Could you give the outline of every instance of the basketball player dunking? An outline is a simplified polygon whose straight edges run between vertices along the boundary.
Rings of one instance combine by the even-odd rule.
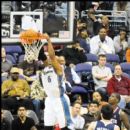
[[[70,102],[69,99],[65,93],[63,85],[64,85],[63,78],[63,71],[62,67],[57,60],[55,54],[51,41],[48,35],[46,34],[47,35],[46,38],[48,42],[48,55],[49,55],[45,61],[44,62],[45,67],[42,71],[41,77],[43,86],[46,94],[47,96],[45,100],[44,118],[44,120],[45,130],[53,130],[54,126],[54,125],[59,124],[59,126],[61,129],[62,130],[66,130],[73,129],[72,125],[73,127],[72,121],[70,115],[69,106]]]

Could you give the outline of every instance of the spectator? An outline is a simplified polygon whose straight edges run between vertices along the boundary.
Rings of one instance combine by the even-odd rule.
[[[119,93],[121,96],[120,107],[123,108],[125,107],[125,101],[130,95],[130,79],[129,79],[121,74],[123,74],[123,73],[120,65],[116,65],[115,68],[113,77],[108,81],[107,87],[107,91],[110,96],[112,93]]]
[[[119,103],[121,96],[120,98],[120,94],[116,93],[112,93],[111,96],[110,96],[108,101],[111,106],[112,106],[113,110],[113,116],[111,120],[114,124],[118,125],[120,128],[121,129],[122,122],[123,124],[127,130],[129,130],[130,129],[130,125],[127,115],[124,113],[126,112],[124,112],[118,107],[118,103]]]
[[[92,121],[94,121],[98,120],[99,112],[100,111],[99,108],[99,103],[96,101],[91,101],[88,105],[88,113],[83,115],[83,117],[85,120],[85,128],[88,129],[88,127]]]
[[[97,101],[99,104],[99,108],[101,111],[102,106],[106,105],[107,104],[109,103],[102,100],[102,94],[100,92],[96,91],[92,93],[94,94],[91,96],[93,96],[92,100],[93,98],[93,101]]]
[[[122,63],[125,56],[126,50],[128,46],[128,43],[126,39],[127,31],[126,33],[126,28],[124,27],[122,27],[118,30],[120,30],[119,33],[120,34],[114,37],[114,41],[115,53],[119,55],[120,59],[120,60]]]
[[[130,62],[130,45],[129,45],[127,50],[126,51],[126,60],[129,64]]]
[[[81,115],[80,117],[80,112],[81,106],[80,102],[74,102],[72,106],[71,112],[72,120],[74,124],[74,128],[77,130],[82,130],[84,127],[85,121],[83,117]]]
[[[97,23],[97,20],[95,16],[95,11],[93,7],[91,7],[88,9],[87,16],[88,16],[86,20],[87,26],[87,31],[89,36],[92,37],[94,36],[94,25],[96,21]]]
[[[1,50],[2,66],[1,70],[2,80],[3,81],[5,80],[8,79],[9,74],[10,70],[13,65],[12,62],[7,59],[6,58],[6,51],[4,47],[2,47]]]
[[[75,41],[75,42],[70,45],[69,45],[63,49],[63,55],[65,58],[67,64],[69,65],[72,64],[70,65],[75,65],[79,63],[82,63],[87,61],[87,58],[85,54],[85,50],[80,46],[79,41]]]
[[[78,32],[84,28],[88,28],[87,27],[86,23],[84,19],[78,19],[76,24],[77,26],[77,31],[76,35],[79,35],[80,32]]]
[[[33,106],[32,102],[29,98],[30,94],[30,88],[26,80],[22,79],[19,78],[19,69],[16,67],[12,67],[10,72],[11,74],[11,79],[7,80],[5,80],[2,84],[2,98],[3,96],[2,101],[3,109],[10,110],[14,109],[14,112],[15,114],[20,103],[21,104],[25,104],[28,108],[29,109],[33,110]]]
[[[19,63],[18,68],[19,66],[21,75],[23,75],[26,80],[30,83],[32,83],[34,80],[36,76],[36,72],[38,69],[38,63],[35,58],[34,52],[30,52],[26,58],[25,56],[25,60],[23,62]]]
[[[30,118],[26,116],[26,112],[27,112],[25,107],[24,106],[20,106],[18,109],[18,117],[17,118],[13,120],[12,125],[12,130],[37,130],[37,129],[33,120],[33,119]]]
[[[112,123],[111,120],[113,112],[113,111],[112,107],[108,104],[106,105],[104,105],[101,110],[101,120],[94,122],[91,123],[88,129],[89,130],[103,129],[112,130],[120,130],[118,126]]]
[[[40,110],[43,109],[44,109],[44,100],[46,96],[44,89],[42,86],[42,83],[40,78],[41,74],[41,72],[39,72],[36,79],[35,80],[31,85],[31,91],[30,96],[34,105],[34,109],[36,113],[38,118],[41,119],[41,117]]]
[[[90,44],[89,46],[90,39],[88,35],[87,30],[86,28],[81,28],[83,29],[79,30],[79,35],[78,33],[77,39],[79,42],[81,47],[84,48],[85,52],[88,53],[90,52]]]
[[[92,73],[95,85],[95,90],[96,90],[100,91],[103,95],[104,96],[106,97],[106,89],[108,80],[112,77],[112,73],[110,68],[105,66],[106,62],[106,56],[103,54],[102,54],[100,55],[99,56],[98,60],[99,64],[97,65],[92,67]]]
[[[88,112],[87,108],[82,106],[83,104],[82,96],[80,94],[76,94],[74,95],[73,95],[71,100],[71,104],[74,104],[74,102],[80,102],[81,106],[80,113],[80,115],[86,114]]]
[[[64,25],[65,22],[66,24],[66,19],[62,16],[57,16],[54,14],[55,10],[55,2],[43,2],[43,4],[41,4],[41,9],[43,9],[43,26],[44,30],[43,31],[51,35],[52,36],[54,36],[54,33],[57,38],[58,36],[59,29],[60,30],[65,30]]]
[[[109,22],[109,18],[105,15],[104,14],[101,18],[101,22],[97,20],[98,21],[94,23],[94,35],[98,35],[99,31],[101,28],[105,28],[107,33],[107,36],[111,37],[113,40],[113,38],[115,35],[115,30],[110,26]]]
[[[58,59],[59,63],[64,67],[64,71],[66,80],[67,81],[71,84],[72,87],[74,84],[79,84],[81,81],[80,77],[78,75],[72,67],[67,64],[66,65],[65,57],[63,56],[59,56]]]
[[[91,38],[90,41],[90,53],[98,55],[101,54],[107,54],[108,53],[115,54],[114,44],[112,39],[111,38],[107,36],[107,33],[105,28],[101,28],[99,31],[99,35],[97,35]]]

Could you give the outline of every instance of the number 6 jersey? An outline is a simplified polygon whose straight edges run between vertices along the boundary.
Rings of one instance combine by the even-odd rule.
[[[41,79],[42,77],[42,82],[45,92],[46,93],[48,97],[61,97],[59,96],[63,95],[64,91],[64,89],[62,85],[63,85],[63,80],[62,75],[60,76],[57,75],[53,67],[52,66],[48,66],[46,67],[42,70]]]

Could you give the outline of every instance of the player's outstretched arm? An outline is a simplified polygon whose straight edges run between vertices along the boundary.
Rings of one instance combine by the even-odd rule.
[[[50,38],[46,33],[45,36],[46,34],[46,39],[48,42],[48,53],[52,63],[52,67],[53,66],[55,70],[58,75],[62,75],[62,68],[55,55],[55,52],[51,42]]]

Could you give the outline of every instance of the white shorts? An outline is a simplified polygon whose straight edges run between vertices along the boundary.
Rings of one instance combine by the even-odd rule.
[[[59,124],[60,129],[61,128],[66,127],[70,122],[71,124],[72,119],[71,121],[70,117],[71,119],[70,114],[70,101],[67,95],[65,95],[63,96],[59,98],[52,97],[54,98],[47,97],[45,100],[44,118],[44,122],[45,126],[54,126],[55,124]]]

